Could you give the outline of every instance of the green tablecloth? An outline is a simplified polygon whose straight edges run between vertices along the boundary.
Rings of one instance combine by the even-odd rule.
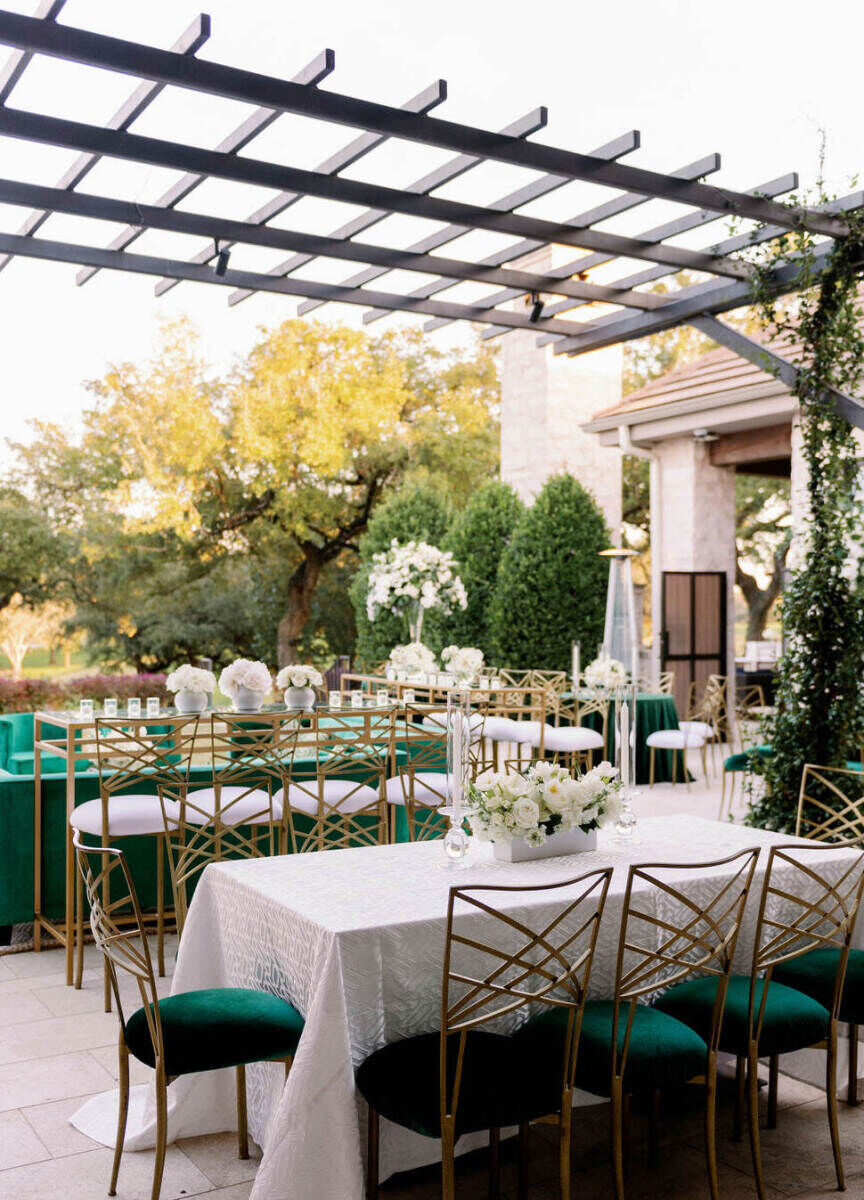
[[[678,719],[673,696],[656,693],[638,693],[636,707],[636,784],[645,784],[649,782],[650,749],[647,745],[648,735],[659,730],[678,729]],[[655,782],[672,781],[673,754],[678,754],[676,779],[684,781],[683,752],[659,750],[655,752]],[[607,757],[614,762],[616,747],[613,707],[610,701],[607,724]],[[584,718],[585,725],[602,732],[602,720],[599,713],[591,713]]]

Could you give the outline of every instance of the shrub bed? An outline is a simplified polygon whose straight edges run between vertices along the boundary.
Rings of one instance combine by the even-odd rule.
[[[113,697],[119,698],[158,696],[165,699],[165,673],[123,675],[94,675],[57,679],[0,677],[0,712],[25,712],[43,709],[63,709],[76,707],[82,698],[98,701]]]

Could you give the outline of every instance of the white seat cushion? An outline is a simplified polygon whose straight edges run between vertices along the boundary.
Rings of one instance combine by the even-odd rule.
[[[379,797],[378,790],[370,786],[343,779],[324,779],[323,784],[323,799],[327,809],[338,808],[343,814],[349,814],[368,807],[376,803]],[[296,784],[289,785],[288,794],[289,806],[294,810],[314,817],[318,817],[318,804],[319,786],[315,780],[311,779],[301,787]],[[277,799],[281,804],[283,796],[281,788],[274,796],[274,809]]]
[[[413,777],[413,799],[415,804],[428,807],[438,807],[446,802],[448,791],[448,774],[443,772],[417,772]],[[385,790],[388,802],[393,804],[404,805],[406,791],[411,795],[411,777],[409,772],[388,779]],[[451,772],[449,778],[451,785],[454,777]]]
[[[108,803],[108,835],[115,837],[164,833],[165,822],[159,796],[129,794],[110,797]],[[74,829],[92,836],[103,837],[102,816],[103,812],[101,799],[92,799],[74,808],[69,818],[70,824]],[[176,817],[179,806],[176,802],[166,801],[166,817]]]
[[[679,729],[689,733],[694,733],[706,739],[711,737],[714,732],[713,727],[709,724],[702,721],[695,720],[691,721],[679,721]]]
[[[224,825],[269,824],[270,810],[267,791],[261,789],[252,790],[240,786],[222,786],[220,798],[220,819]],[[186,820],[189,825],[205,825],[216,813],[216,789],[212,787],[188,792],[189,805],[186,809]],[[281,820],[282,814],[281,796],[277,799],[274,794],[272,813],[274,821]]]
[[[510,720],[511,734],[510,740],[520,744],[526,744],[536,747],[540,746],[541,726],[540,721],[526,720]]]
[[[548,726],[545,732],[544,741],[544,746],[547,751],[564,753],[581,752],[602,749],[605,744],[602,735],[594,730],[579,726],[562,726],[558,727]]]
[[[486,718],[483,731],[485,737],[494,742],[512,742],[516,740],[514,736],[514,727],[517,723],[513,719],[497,716],[491,716]]]
[[[447,725],[447,715],[446,710],[442,710],[426,714],[423,718],[421,722],[422,727],[440,733],[446,731]],[[470,717],[470,725],[473,731],[479,731],[483,725],[483,716],[479,713],[472,713]]]
[[[699,748],[705,745],[705,738],[701,735],[690,731],[679,729],[669,729],[654,732],[648,735],[646,742],[649,747],[671,750],[681,750],[692,747]]]

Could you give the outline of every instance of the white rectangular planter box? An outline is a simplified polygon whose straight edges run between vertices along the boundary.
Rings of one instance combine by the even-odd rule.
[[[530,845],[524,838],[515,838],[510,841],[493,843],[494,856],[498,861],[519,862],[534,860],[595,850],[597,843],[597,831],[583,832],[580,828],[552,834],[539,846]]]

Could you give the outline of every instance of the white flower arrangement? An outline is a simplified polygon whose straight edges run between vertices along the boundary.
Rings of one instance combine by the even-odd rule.
[[[183,690],[199,693],[212,693],[216,687],[216,678],[211,671],[188,664],[184,664],[169,674],[166,680],[166,688],[173,693]]]
[[[584,669],[584,681],[587,686],[611,690],[617,688],[626,686],[629,678],[625,666],[618,660],[611,658],[608,654],[602,653]]]
[[[397,645],[391,650],[388,663],[391,668],[398,672],[404,672],[411,675],[426,674],[437,671],[437,664],[433,652],[421,642],[412,642],[404,645]]]
[[[250,660],[241,658],[236,660],[221,671],[219,678],[219,690],[233,700],[235,690],[240,687],[244,687],[251,691],[264,695],[271,690],[272,682],[269,669],[263,662]]]
[[[441,658],[448,671],[459,678],[472,679],[476,677],[483,668],[484,660],[484,655],[482,650],[472,647],[459,647],[452,645],[442,649]]]
[[[523,774],[497,773],[470,785],[468,818],[477,841],[507,842],[522,837],[531,846],[543,845],[548,836],[560,831],[579,829],[586,833],[616,821],[620,813],[620,782],[617,769],[607,762],[602,762],[581,776],[573,776],[563,767],[540,760]]]
[[[425,610],[437,610],[447,614],[456,607],[467,608],[467,595],[461,579],[456,573],[453,555],[427,543],[411,541],[402,545],[394,538],[388,551],[374,555],[367,598],[367,615],[373,622],[382,610],[403,616],[419,608]]]
[[[324,683],[323,675],[311,665],[292,664],[282,668],[277,675],[276,682],[278,690],[284,690],[290,687],[299,688],[322,687]]]

